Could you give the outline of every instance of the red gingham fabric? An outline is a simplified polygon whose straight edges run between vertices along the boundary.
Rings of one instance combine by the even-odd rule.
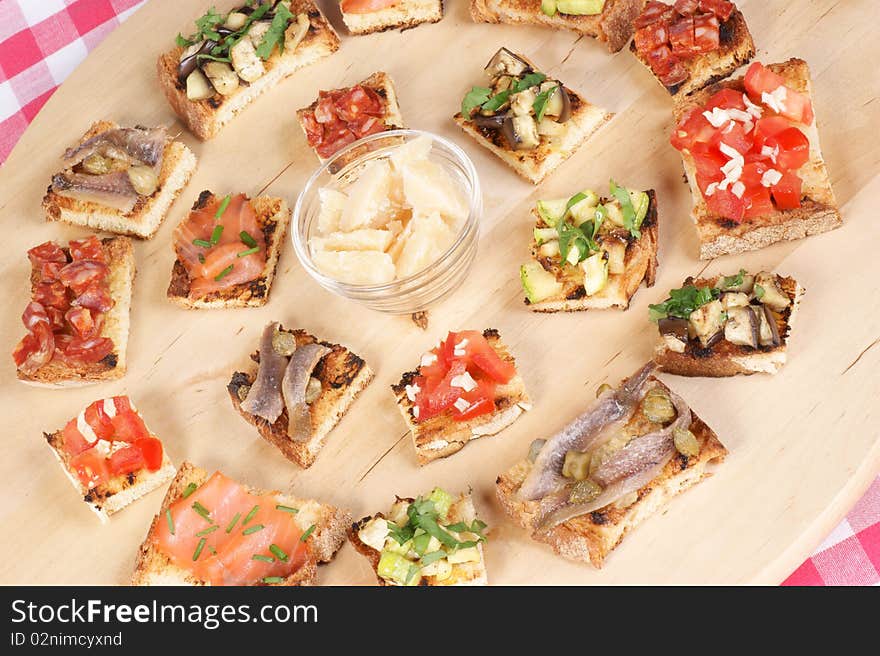
[[[108,33],[140,7],[147,0],[0,0],[0,164],[4,161],[27,126],[57,87],[77,65]],[[782,585],[880,585],[880,476],[842,522],[810,557]]]

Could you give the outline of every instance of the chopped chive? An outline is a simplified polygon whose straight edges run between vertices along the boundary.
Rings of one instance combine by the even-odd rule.
[[[260,250],[258,246],[255,246],[244,251],[237,253],[237,257],[240,258],[245,257],[251,254],[257,253]]]
[[[254,247],[257,246],[257,242],[248,232],[244,230],[240,232],[240,238],[243,243],[250,247]]]
[[[259,531],[263,529],[264,525],[260,524],[256,524],[242,531],[242,535],[249,535]]]
[[[226,529],[226,534],[231,533],[232,530],[238,521],[240,517],[240,513],[236,513],[236,514],[232,519]]]
[[[315,530],[316,526],[315,524],[312,524],[303,534],[300,539],[301,542],[306,542],[307,540]]]
[[[275,561],[276,560],[272,557],[261,554],[255,554],[252,556],[252,560],[257,560],[265,562],[269,562],[271,563]]]
[[[194,239],[192,243],[197,246],[205,248],[211,248],[213,244],[209,241],[204,240],[200,239]]]
[[[234,265],[231,264],[224,269],[215,277],[215,281],[219,281],[227,275],[232,272]]]
[[[224,229],[223,225],[217,225],[213,228],[210,240],[210,245],[216,245],[221,237]]]
[[[223,200],[217,210],[215,214],[215,219],[220,219],[227,208],[231,200],[231,194],[228,194]]]
[[[249,512],[245,517],[242,522],[242,526],[247,525],[250,521],[255,516],[259,509],[259,505],[255,505]]]
[[[289,557],[287,553],[274,543],[269,545],[269,549],[280,561],[285,562],[287,561]]]
[[[199,253],[197,257],[198,257],[198,259],[201,264],[205,264],[206,261],[204,255],[201,253]]]
[[[170,534],[173,535],[175,534],[175,528],[173,518],[169,507],[166,511],[166,518]]]
[[[289,513],[294,514],[298,513],[300,511],[296,508],[279,504],[275,508],[280,511]]]
[[[284,579],[283,577],[273,576],[267,576],[262,579],[263,584],[264,583],[281,583],[285,580]]]
[[[210,515],[210,511],[199,502],[195,501],[192,506],[193,510],[207,521],[211,521]]]
[[[192,559],[193,561],[197,561],[206,543],[206,538],[202,537],[199,542],[194,552]]]
[[[218,529],[219,529],[219,525],[214,525],[212,526],[197,533],[196,532],[196,536],[200,536],[199,537],[208,535]]]
[[[182,498],[186,498],[192,494],[197,488],[198,486],[194,483],[190,483],[185,489],[183,493],[182,494]]]

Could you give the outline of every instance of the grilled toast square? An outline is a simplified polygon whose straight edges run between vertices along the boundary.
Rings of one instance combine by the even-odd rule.
[[[234,371],[227,388],[233,406],[247,422],[256,427],[261,437],[278,448],[285,457],[304,468],[310,467],[315,461],[329,434],[349,409],[359,393],[372,381],[374,374],[364,360],[343,346],[322,341],[303,330],[292,330],[298,347],[317,342],[331,350],[324,356],[316,367],[312,375],[321,382],[322,391],[316,400],[310,404],[312,431],[311,439],[306,442],[295,442],[288,435],[288,416],[286,408],[273,424],[242,409],[241,405],[256,377],[256,365],[248,371]],[[250,357],[258,364],[260,355],[256,353]]]
[[[797,172],[803,181],[801,207],[790,210],[775,210],[771,213],[736,223],[710,214],[697,182],[697,173],[694,160],[688,153],[682,153],[684,169],[692,194],[692,206],[691,215],[696,225],[700,243],[700,258],[705,260],[724,255],[756,250],[780,241],[799,239],[831,230],[843,224],[822,154],[815,120],[812,126],[800,126],[810,141],[810,160]],[[743,78],[739,77],[712,84],[688,96],[677,98],[674,108],[674,118],[676,125],[691,108],[704,105],[715,92],[725,88],[744,91]],[[768,65],[769,69],[784,78],[786,85],[808,96],[812,102],[812,86],[808,64],[804,61],[793,58],[783,63]]]
[[[729,19],[720,25],[719,34],[720,47],[712,52],[700,54],[681,62],[688,71],[688,77],[681,83],[671,86],[664,85],[653,72],[648,61],[636,50],[635,41],[630,43],[630,49],[633,54],[651,73],[658,82],[674,97],[689,95],[713,83],[724,79],[737,69],[750,61],[755,54],[754,42],[743,13],[736,7]]]
[[[127,345],[130,328],[130,313],[132,290],[136,269],[131,238],[120,236],[102,239],[105,258],[109,267],[108,288],[115,305],[106,313],[101,336],[109,338],[114,342],[114,351],[98,362],[69,363],[55,357],[30,376],[17,370],[17,378],[27,384],[44,387],[77,387],[120,378],[125,374],[127,363]],[[31,284],[33,290],[41,279],[40,270],[32,265]]]
[[[531,311],[547,313],[564,311],[571,312],[595,309],[627,309],[632,298],[644,281],[647,288],[653,286],[658,265],[657,254],[659,241],[656,194],[653,190],[646,190],[650,200],[647,214],[640,228],[641,236],[637,239],[628,237],[625,254],[624,273],[616,275],[609,275],[609,281],[604,288],[592,296],[587,296],[583,285],[570,285],[559,294],[537,302],[530,302],[527,297],[525,301]],[[537,246],[533,241],[532,257],[546,268],[537,251]],[[559,280],[561,276],[558,263],[547,263]],[[537,212],[533,210],[533,215],[538,218]]]
[[[558,554],[569,559],[592,563],[597,568],[601,568],[610,552],[618,546],[626,535],[644,521],[661,510],[670,499],[711,475],[708,467],[722,462],[728,452],[714,432],[692,411],[691,430],[700,445],[700,452],[692,458],[677,452],[657,477],[637,491],[635,501],[626,507],[610,504],[593,512],[573,518],[545,531],[534,530],[533,524],[541,501],[522,500],[517,493],[531,470],[532,463],[526,459],[519,462],[498,477],[496,481],[496,492],[502,507],[514,522],[529,532],[531,538],[549,545]],[[651,378],[660,385],[668,390],[661,382]]]
[[[396,29],[403,30],[412,28],[425,23],[436,23],[443,19],[443,0],[400,0],[395,5],[386,8],[364,13],[348,13],[341,9],[343,21],[352,35],[362,35]]]
[[[192,133],[202,140],[207,140],[216,136],[224,126],[261,95],[301,68],[316,62],[332,54],[339,49],[340,41],[335,31],[312,0],[291,0],[290,9],[292,14],[307,13],[310,24],[309,30],[293,52],[281,54],[276,51],[264,63],[266,73],[249,84],[240,86],[230,95],[194,101],[188,99],[185,86],[178,81],[178,66],[184,47],[178,46],[160,55],[157,61],[157,73],[160,85],[171,107]]]
[[[314,585],[318,563],[330,562],[344,542],[352,519],[347,511],[311,500],[306,500],[275,492],[278,503],[299,509],[293,518],[303,531],[314,524],[315,528],[309,539],[313,558],[279,584],[287,586]],[[165,510],[182,496],[191,484],[199,486],[209,478],[208,472],[185,461],[180,467],[165,496],[160,510],[154,518],[146,537],[139,550],[131,584],[139,586],[158,585],[209,585],[206,581],[199,580],[190,573],[174,565],[167,556],[159,551],[152,543],[153,536],[159,523],[165,521]],[[254,494],[268,494],[263,490],[249,488]]]
[[[260,276],[254,280],[214,291],[196,299],[190,298],[191,279],[183,263],[176,259],[173,265],[167,296],[172,302],[186,309],[200,309],[258,307],[263,305],[267,302],[291,217],[291,211],[286,201],[282,198],[261,196],[250,200],[257,215],[257,220],[266,240],[267,248],[266,264]],[[213,199],[214,195],[208,190],[202,191],[192,208],[193,211],[205,206]]]
[[[407,397],[406,388],[419,373],[416,369],[403,374],[399,382],[391,387],[400,411],[411,433],[419,466],[424,465],[434,460],[452,455],[463,448],[470,441],[485,436],[496,435],[514,422],[523,412],[531,408],[531,401],[526,391],[524,382],[518,372],[508,383],[496,387],[495,409],[492,413],[481,415],[465,421],[455,421],[447,412],[418,423],[413,413],[414,403]],[[487,329],[482,334],[502,360],[515,364],[515,360],[501,339],[497,330]]]
[[[50,184],[42,202],[47,221],[60,221],[97,230],[148,239],[154,236],[176,198],[189,181],[196,167],[196,157],[187,146],[177,140],[171,140],[165,145],[157,190],[149,197],[140,196],[131,211],[125,212],[92,200],[80,199],[55,192]],[[79,141],[78,145],[99,134],[120,127],[115,122],[99,121],[92,125]]]
[[[634,32],[633,22],[642,10],[645,0],[606,0],[602,12],[596,15],[568,15],[557,13],[551,17],[541,12],[541,0],[470,0],[470,13],[475,22],[539,25],[566,30],[595,38],[604,43],[611,52],[618,52],[627,44]]]

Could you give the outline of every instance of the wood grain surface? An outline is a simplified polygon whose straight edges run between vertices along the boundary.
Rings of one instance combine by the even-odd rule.
[[[181,137],[200,157],[197,172],[153,240],[136,243],[137,267],[127,374],[121,381],[75,390],[38,390],[17,383],[10,351],[24,333],[19,317],[29,298],[27,249],[45,240],[79,238],[84,230],[43,220],[39,203],[61,154],[95,119],[108,118],[123,124],[175,124],[155,79],[155,58],[211,4],[231,5],[213,0],[151,1],[111,35],[54,94],[0,170],[0,209],[5,236],[0,265],[5,310],[0,317],[0,415],[7,420],[0,443],[0,583],[125,583],[163,491],[155,491],[101,526],[71,487],[44,443],[42,431],[56,430],[96,397],[130,394],[177,464],[186,459],[260,487],[287,490],[347,507],[358,517],[386,508],[395,495],[412,496],[439,484],[453,491],[473,487],[478,511],[491,527],[487,558],[491,583],[777,583],[793,570],[865,489],[880,467],[880,297],[876,198],[880,195],[879,78],[871,63],[880,61],[872,0],[740,1],[764,63],[800,56],[812,67],[819,132],[845,226],[833,232],[749,254],[701,263],[679,156],[666,140],[672,123],[670,98],[627,50],[612,56],[595,41],[548,29],[473,24],[464,0],[450,0],[442,23],[358,38],[346,35],[334,1],[320,3],[344,39],[339,52],[289,79],[239,116],[212,142],[201,143],[184,131]],[[262,309],[185,312],[164,298],[173,258],[171,233],[201,189],[286,196],[292,203],[317,162],[297,124],[295,110],[312,102],[319,89],[350,85],[378,69],[393,76],[407,124],[451,138],[472,156],[481,177],[485,208],[479,252],[469,280],[431,313],[427,332],[405,318],[376,314],[321,289],[301,268],[289,243],[285,248],[269,303]],[[629,535],[601,570],[557,558],[505,518],[494,497],[495,476],[521,457],[531,441],[563,426],[591,400],[599,383],[616,382],[650,358],[655,329],[647,322],[647,308],[688,275],[736,272],[739,268],[776,270],[799,279],[807,289],[784,370],[780,374],[718,380],[665,377],[731,449],[727,462],[710,478]],[[517,268],[528,256],[529,208],[537,198],[565,196],[585,187],[605,188],[610,176],[628,186],[657,189],[660,211],[660,265],[656,287],[638,291],[629,310],[556,315],[532,315],[523,304]],[[366,359],[378,375],[330,437],[315,466],[305,471],[288,462],[233,411],[224,387],[230,374],[255,347],[263,324],[272,319],[349,346]],[[455,456],[421,468],[388,386],[448,329],[497,327],[515,355],[535,407],[506,432],[472,443]],[[542,69],[618,115],[538,189],[519,179],[496,158],[464,136],[451,120],[465,91],[479,79],[484,62],[502,44],[531,56]],[[370,584],[375,581],[366,561],[347,544],[318,577],[326,584]]]

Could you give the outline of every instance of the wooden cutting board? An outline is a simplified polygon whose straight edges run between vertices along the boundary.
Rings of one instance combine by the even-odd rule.
[[[17,383],[11,356],[0,358],[0,414],[7,422],[0,445],[0,583],[123,584],[131,574],[136,552],[165,491],[154,491],[103,526],[77,496],[45,445],[41,432],[57,429],[95,398],[129,393],[176,463],[188,460],[260,487],[287,490],[350,508],[356,518],[386,508],[395,495],[414,496],[438,484],[454,491],[472,487],[479,512],[491,527],[487,561],[493,583],[778,583],[803,560],[865,489],[880,467],[880,297],[876,200],[880,193],[880,150],[876,148],[880,111],[880,77],[866,63],[880,61],[870,0],[794,2],[740,1],[763,62],[800,56],[812,65],[819,132],[845,225],[834,232],[740,256],[701,263],[679,156],[666,140],[671,127],[671,99],[627,50],[613,56],[591,39],[553,30],[473,24],[464,0],[454,1],[439,24],[363,37],[348,37],[333,1],[320,3],[343,37],[341,50],[270,91],[208,144],[183,131],[182,138],[199,156],[199,169],[153,240],[136,243],[137,275],[132,308],[128,374],[120,381],[76,390],[39,390]],[[427,332],[405,318],[377,314],[320,289],[302,270],[288,242],[268,306],[261,309],[184,312],[164,298],[173,259],[171,234],[200,190],[278,194],[293,202],[316,162],[295,119],[295,110],[311,103],[319,89],[349,85],[383,69],[394,78],[407,124],[451,138],[472,156],[481,178],[485,206],[479,253],[468,282],[432,311]],[[778,375],[721,379],[664,378],[718,434],[731,453],[718,472],[630,534],[601,570],[561,560],[506,519],[494,498],[494,478],[524,454],[530,442],[563,426],[591,400],[598,384],[618,381],[650,358],[655,330],[647,321],[647,304],[658,302],[687,275],[736,271],[776,269],[800,280],[807,289],[785,368]],[[149,125],[175,122],[155,80],[155,58],[215,0],[152,1],[112,34],[54,94],[0,170],[0,210],[5,234],[0,266],[5,301],[0,330],[6,354],[24,334],[19,315],[29,299],[27,249],[46,240],[80,238],[84,230],[43,220],[39,202],[64,150],[97,118]],[[605,189],[610,176],[631,187],[656,189],[660,207],[660,266],[656,287],[638,291],[629,310],[555,315],[532,314],[523,306],[517,266],[527,258],[531,221],[527,212],[536,199],[565,196],[583,188]],[[272,318],[349,346],[367,360],[378,375],[335,430],[313,468],[301,470],[264,441],[232,410],[225,388],[229,375],[255,347],[262,328]],[[421,468],[388,387],[449,329],[497,327],[515,354],[535,407],[504,433],[474,442],[455,456]],[[532,57],[541,68],[617,116],[538,189],[517,178],[503,163],[464,136],[450,119],[486,61],[502,44]],[[367,563],[347,544],[319,576],[320,583],[367,584],[375,582]]]

